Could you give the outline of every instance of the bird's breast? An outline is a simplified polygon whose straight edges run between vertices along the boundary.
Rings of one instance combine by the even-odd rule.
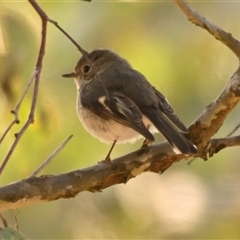
[[[119,123],[111,119],[107,120],[100,117],[91,111],[78,105],[78,116],[82,124],[87,131],[93,136],[98,139],[102,142],[108,143],[112,143],[116,140],[118,144],[124,143],[127,142],[133,142],[142,137],[139,133],[134,130]]]

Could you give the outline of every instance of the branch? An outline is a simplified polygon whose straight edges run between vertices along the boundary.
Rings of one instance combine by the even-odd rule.
[[[28,0],[39,14],[42,20],[42,36],[40,48],[38,57],[34,74],[33,75],[33,79],[30,80],[30,83],[35,79],[32,101],[29,117],[28,119],[22,128],[19,133],[15,134],[15,140],[12,145],[0,168],[0,175],[1,175],[8,162],[16,147],[21,138],[25,132],[28,128],[30,124],[34,123],[34,115],[37,101],[39,86],[41,70],[42,70],[42,64],[45,52],[46,39],[47,33],[47,26],[46,15],[42,12],[37,9],[37,4],[32,0]],[[15,114],[15,121],[12,122],[9,127],[5,132],[4,137],[13,125],[14,123],[18,123],[19,122],[17,114],[18,114],[18,110],[25,95],[29,88],[29,86],[28,85],[26,89],[24,92],[22,97],[19,102],[17,106],[17,110],[15,113],[13,110],[13,114]]]
[[[36,169],[28,178],[34,177],[38,175],[52,160],[67,144],[71,139],[73,136],[74,135],[70,135],[54,152]]]
[[[240,101],[240,68],[238,68],[229,81],[227,85],[223,91],[217,99],[211,103],[193,124],[189,128],[189,137],[198,147],[200,153],[207,144],[209,140],[220,128],[228,115]],[[240,42],[234,38],[228,33],[206,19],[190,8],[188,4],[182,0],[175,0],[176,3],[184,13],[187,17],[189,21],[207,30],[211,34],[218,40],[224,44],[235,53],[235,54],[240,60]]]
[[[240,42],[236,39],[229,33],[225,31],[216,25],[200,15],[195,11],[189,7],[189,6],[185,1],[181,0],[175,0],[176,3],[183,12],[187,17],[189,21],[206,30],[218,40],[220,41],[230,49],[231,49],[234,54],[240,59]]]
[[[74,197],[79,193],[83,191],[100,192],[104,189],[117,184],[126,183],[131,179],[145,172],[163,173],[167,169],[174,163],[181,160],[185,160],[194,156],[175,155],[171,147],[167,141],[154,146],[143,148],[114,160],[110,164],[106,163],[100,163],[91,167],[54,176],[49,175],[25,179],[15,183],[0,188],[0,211],[18,208],[38,203],[53,201],[62,198],[70,198]],[[215,152],[216,153],[227,147],[240,146],[240,136],[223,139],[212,139],[206,152],[211,158]]]
[[[18,143],[25,132],[28,128],[30,124],[34,123],[34,114],[36,106],[37,99],[39,86],[40,77],[45,50],[47,33],[47,23],[49,22],[56,26],[73,44],[74,44],[91,65],[92,65],[87,55],[87,52],[68,34],[65,30],[61,28],[57,22],[49,18],[45,12],[40,7],[35,0],[28,0],[40,17],[42,21],[42,33],[41,44],[37,61],[36,68],[33,75],[27,85],[19,101],[14,110],[11,111],[15,117],[13,121],[5,131],[0,139],[0,146],[6,136],[13,126],[20,123],[18,116],[18,112],[22,102],[30,87],[33,81],[35,80],[31,109],[30,112],[29,117],[25,124],[22,128],[19,133],[15,134],[15,140],[12,145],[0,168],[0,175],[1,175],[8,162],[14,151]],[[89,2],[92,0],[84,0]]]
[[[208,142],[211,137],[219,130],[223,123],[226,118],[234,108],[238,104],[240,100],[240,69],[239,67],[231,78],[225,88],[216,100],[206,107],[206,108],[198,118],[189,128],[189,132],[188,136],[198,147],[199,152],[201,152]]]
[[[228,137],[232,136],[240,127],[240,124],[239,124],[226,136]]]
[[[75,196],[80,192],[85,191],[98,192],[106,188],[116,184],[125,183],[129,180],[139,175],[144,172],[149,171],[157,173],[163,172],[175,162],[179,161],[182,159],[187,159],[187,157],[183,155],[175,155],[168,141],[154,146],[142,148],[129,154],[113,160],[112,163],[100,163],[91,167],[67,173],[54,176],[49,175],[45,176],[29,178],[0,188],[0,211],[19,208],[24,206],[41,202],[46,202],[56,200],[60,198],[70,198]]]
[[[101,163],[91,167],[55,176],[46,176],[29,178],[9,185],[4,187],[0,188],[0,210],[14,209],[39,202],[43,202],[52,201],[61,198],[68,198],[76,196],[79,192],[86,191],[96,192],[116,184],[125,183],[129,180],[147,171],[158,173],[163,172],[171,166],[175,162],[194,157],[204,157],[209,154],[210,158],[215,153],[227,147],[234,146],[239,146],[240,141],[239,137],[231,137],[224,139],[210,139],[219,129],[228,115],[238,103],[240,100],[240,68],[238,68],[229,81],[225,88],[216,100],[211,103],[202,113],[199,117],[189,128],[188,138],[194,142],[197,146],[199,151],[199,155],[191,155],[187,156],[174,154],[170,145],[166,142],[153,146],[144,148],[114,160],[111,164]],[[210,33],[216,32],[208,29],[216,29],[216,26],[209,22],[205,23],[206,20],[191,10],[188,14],[192,14],[191,19],[197,18],[199,20],[198,24],[202,26],[206,26]],[[234,45],[230,42],[235,42],[229,35],[226,41],[230,41],[226,45],[231,47],[237,53],[240,48],[239,43]],[[175,0],[178,5],[186,11],[188,10],[188,6],[182,1]],[[218,39],[221,40],[221,35]]]
[[[216,139],[211,139],[209,143],[208,151],[209,157],[211,157],[215,154],[224,149],[227,147],[240,146],[240,136],[235,136],[233,137],[222,138]]]

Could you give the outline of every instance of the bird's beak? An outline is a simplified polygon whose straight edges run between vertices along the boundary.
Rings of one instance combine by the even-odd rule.
[[[61,77],[70,78],[74,78],[76,76],[74,72],[66,74],[61,75],[63,76]]]

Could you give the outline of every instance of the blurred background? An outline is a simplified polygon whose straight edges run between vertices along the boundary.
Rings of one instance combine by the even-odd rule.
[[[239,148],[228,148],[207,161],[196,159],[189,166],[185,160],[175,164],[162,175],[146,173],[132,180],[125,185],[117,185],[98,193],[83,192],[73,199],[63,200],[26,207],[19,210],[18,220],[21,233],[31,239],[143,239],[156,238],[160,239],[181,238],[223,239],[240,238],[240,191],[240,175]],[[133,67],[145,75],[150,82],[166,96],[180,118],[187,125],[191,124],[200,114],[220,93],[233,73],[238,68],[238,60],[229,50],[205,31],[188,22],[185,16],[173,2],[130,2],[125,1],[105,2],[95,1],[91,3],[79,1],[67,2],[56,1],[46,2],[41,1],[40,5],[49,16],[60,24],[85,50],[90,51],[100,47],[112,49],[128,60]],[[81,55],[73,44],[52,25],[48,24],[47,42],[36,112],[35,123],[31,125],[20,141],[0,179],[1,186],[26,178],[70,135],[75,134],[71,141],[41,174],[58,174],[93,165],[104,158],[110,147],[96,140],[86,132],[77,118],[75,107],[76,89],[72,80],[62,78],[61,75],[72,71]],[[1,1],[0,8],[0,136],[14,118],[10,112],[15,106],[34,70],[38,54],[41,35],[41,20],[28,2],[19,2]],[[239,39],[240,3],[235,2],[211,2],[199,1],[190,3],[192,7],[201,14]],[[32,95],[31,90],[22,104],[19,114],[21,123],[14,127],[0,147],[0,159],[2,162],[14,140],[14,133],[18,132],[28,118]],[[239,106],[231,114],[215,137],[225,137],[239,122]],[[112,157],[117,157],[135,150],[141,145],[141,140],[133,144],[119,145],[115,147]],[[15,210],[4,213],[10,224],[14,225]],[[159,134],[157,141],[164,140]]]

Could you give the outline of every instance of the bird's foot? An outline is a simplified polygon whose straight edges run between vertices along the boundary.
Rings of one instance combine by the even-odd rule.
[[[107,156],[104,160],[97,162],[100,163],[104,163],[111,164],[112,162],[110,158],[110,157]]]
[[[149,146],[147,145],[151,142],[147,139],[144,139],[144,140],[141,147],[139,148],[144,148]]]

